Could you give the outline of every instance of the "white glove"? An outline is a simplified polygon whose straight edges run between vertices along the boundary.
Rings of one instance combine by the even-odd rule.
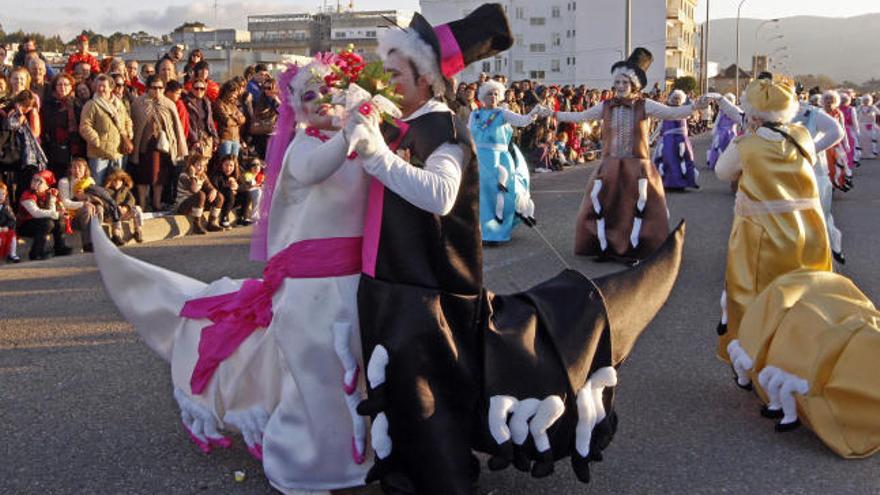
[[[378,111],[374,111],[367,115],[363,115],[359,111],[353,112],[346,126],[346,134],[349,144],[349,153],[353,150],[357,151],[358,155],[363,158],[369,158],[388,149],[380,130],[379,125],[380,117]]]

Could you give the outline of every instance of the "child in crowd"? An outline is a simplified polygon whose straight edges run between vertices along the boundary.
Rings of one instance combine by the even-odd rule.
[[[245,225],[250,203],[250,195],[243,185],[238,161],[235,155],[223,155],[220,159],[215,171],[211,177],[213,185],[223,198],[220,216],[220,226],[226,229],[230,229],[229,212],[237,209],[238,224]]]
[[[8,189],[5,183],[0,182],[0,257],[4,258],[9,262],[18,264],[21,260],[17,253],[17,240],[15,231],[16,223],[16,218],[12,209],[8,204]]]
[[[142,231],[143,223],[143,213],[141,208],[137,204],[136,200],[132,191],[133,187],[133,181],[129,174],[121,170],[113,170],[105,180],[104,188],[110,195],[117,206],[119,215],[112,223],[112,234],[113,238],[123,239],[123,231],[122,222],[132,220],[134,225],[134,232],[133,237],[135,241],[139,243],[143,242],[143,235]]]
[[[176,202],[174,210],[178,213],[192,217],[194,234],[203,235],[209,231],[214,232],[224,230],[219,224],[219,220],[224,199],[214,187],[208,179],[205,171],[209,160],[199,155],[191,154],[188,158],[184,172],[179,176]],[[206,225],[203,216],[205,207],[210,208],[210,222]]]
[[[258,219],[259,215],[260,202],[262,197],[262,187],[264,180],[264,163],[258,158],[253,158],[244,163],[241,184],[250,196],[250,213],[248,217],[239,221],[244,225],[248,225],[253,223]]]

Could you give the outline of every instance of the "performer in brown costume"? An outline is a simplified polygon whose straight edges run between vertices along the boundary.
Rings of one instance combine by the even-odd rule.
[[[650,123],[647,117],[653,117],[663,120],[685,119],[697,109],[706,107],[702,98],[698,103],[671,107],[642,97],[640,91],[647,83],[646,71],[652,62],[652,54],[642,47],[635,49],[629,58],[612,66],[615,97],[581,112],[556,112],[556,118],[561,122],[577,122],[602,120],[603,151],[602,162],[591,177],[578,215],[575,230],[575,255],[597,255],[601,261],[609,259],[627,262],[641,261],[659,247],[668,235],[668,214],[662,180],[650,159],[648,140]]]

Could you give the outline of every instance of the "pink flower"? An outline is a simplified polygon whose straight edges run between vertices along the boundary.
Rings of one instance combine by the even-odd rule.
[[[358,110],[361,114],[365,116],[369,116],[372,112],[374,107],[373,107],[372,103],[368,102],[365,102],[360,106]]]

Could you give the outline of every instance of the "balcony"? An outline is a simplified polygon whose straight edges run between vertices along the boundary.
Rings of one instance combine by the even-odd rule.
[[[667,37],[666,42],[666,50],[684,50],[689,48],[683,37],[679,36],[673,36],[671,37]]]

